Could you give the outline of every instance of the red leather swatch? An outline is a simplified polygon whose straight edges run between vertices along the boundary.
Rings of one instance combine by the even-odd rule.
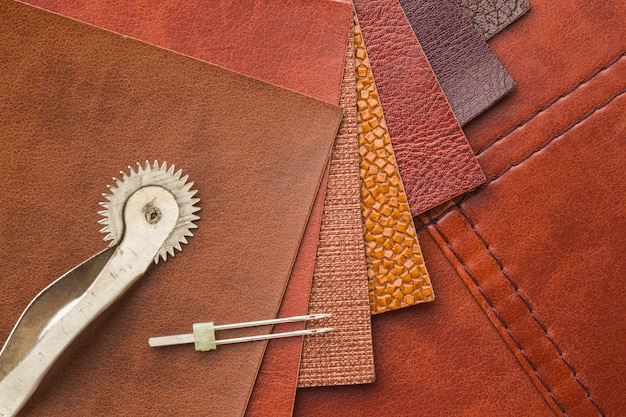
[[[472,20],[476,28],[481,31],[486,39],[489,39],[501,31],[529,10],[530,4],[528,0],[457,0],[466,13]]]
[[[355,0],[354,4],[368,51],[373,73],[379,92],[394,150],[406,191],[412,214],[416,215],[475,187],[484,182],[484,176],[465,137],[407,20],[398,0]]]
[[[321,0],[292,2],[283,0],[266,1],[261,3],[248,0],[216,4],[199,1],[170,1],[153,4],[142,0],[120,1],[110,0],[78,1],[26,0],[28,2],[71,17],[195,57],[329,102],[338,103],[351,11],[351,4]],[[262,415],[270,409],[273,415],[290,415],[297,381],[301,346],[301,339],[270,341],[260,369],[261,384],[254,389],[247,412],[249,416]],[[309,290],[303,290],[311,283],[326,183],[324,179],[294,267],[279,316],[307,314]],[[300,328],[298,324],[277,327],[275,331]]]
[[[476,30],[459,5],[453,0],[400,0],[403,9],[419,41],[459,123],[463,125],[481,113],[509,92],[515,85],[514,81],[491,50],[481,34]]]
[[[46,284],[105,246],[96,230],[100,197],[112,175],[137,160],[156,159],[176,164],[195,181],[203,212],[196,235],[177,257],[152,268],[135,287],[87,330],[58,362],[24,410],[24,415],[104,415],[185,414],[242,415],[263,355],[264,344],[247,343],[203,354],[188,346],[153,349],[146,344],[149,336],[187,332],[193,323],[212,319],[220,324],[276,316],[341,116],[339,107],[16,2],[4,0],[0,3],[2,74],[0,89],[0,129],[5,147],[0,160],[3,229],[0,250],[3,257],[0,296],[0,338],[4,340],[25,306]]]
[[[295,411],[296,416],[372,415],[497,416],[626,416],[626,381],[622,375],[626,365],[626,349],[622,335],[626,333],[626,259],[622,253],[626,242],[626,176],[624,172],[626,125],[626,2],[615,0],[596,3],[570,0],[533,0],[531,12],[492,40],[491,46],[518,83],[517,89],[467,126],[468,137],[488,178],[486,186],[424,215],[420,242],[437,294],[436,302],[372,318],[378,381],[370,386],[298,391]],[[429,366],[412,366],[417,356]],[[389,392],[403,401],[389,401]]]

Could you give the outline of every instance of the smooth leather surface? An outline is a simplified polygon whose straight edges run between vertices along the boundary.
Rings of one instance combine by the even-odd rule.
[[[614,416],[625,415],[626,385],[623,376],[626,354],[622,336],[626,331],[625,260],[622,254],[626,235],[625,165],[626,59],[626,4],[617,0],[601,3],[535,0],[530,13],[492,40],[492,47],[519,84],[513,93],[467,126],[468,136],[488,177],[486,186],[420,217],[427,223],[418,237],[438,296],[434,303],[372,318],[378,381],[371,388],[348,390],[299,390],[294,415],[347,415],[373,409],[380,415],[411,415],[409,408],[384,398],[390,385],[384,379],[384,369],[404,369],[404,345],[413,346],[412,354],[424,346],[442,350],[428,357],[429,364],[445,363],[456,375],[439,380],[426,371],[409,375],[394,375],[394,384],[412,389],[392,391],[425,415],[499,416],[504,415]],[[447,332],[475,325],[465,336],[500,333],[498,338],[477,340],[456,340]],[[444,313],[443,302],[455,302],[454,312],[461,316],[458,323]],[[462,308],[467,305],[481,306],[483,314],[469,315]],[[431,396],[418,403],[414,392]],[[437,330],[422,326],[430,319]],[[384,336],[395,334],[393,346]],[[378,403],[392,404],[384,410]]]
[[[312,0],[241,0],[235,1],[171,0],[154,3],[146,0],[27,0],[25,2],[110,30],[208,62],[333,103],[338,103],[346,41],[348,33],[351,10],[350,4],[342,1]]]
[[[463,126],[509,92],[516,84],[491,50],[482,36],[474,27],[455,0],[399,0],[410,24],[418,39],[459,123]]]
[[[501,31],[529,10],[530,4],[528,0],[457,0],[466,13],[472,20],[476,28],[481,31],[486,39],[489,39]]]
[[[376,81],[396,157],[403,180],[412,214],[416,215],[475,187],[484,182],[484,176],[415,36],[400,5],[397,0],[355,0],[354,4],[368,51],[374,77]]]
[[[140,282],[82,335],[53,369],[24,410],[24,415],[102,415],[191,414],[242,415],[263,354],[263,344],[243,344],[205,354],[193,351],[192,346],[152,349],[146,344],[149,336],[187,332],[193,322],[213,320],[219,324],[275,317],[342,113],[336,106],[19,3],[3,0],[0,7],[2,38],[0,93],[2,152],[1,244],[0,337],[3,341],[27,304],[45,285],[104,246],[96,230],[100,196],[113,175],[138,160],[157,159],[176,164],[195,181],[202,208],[197,234],[177,257],[152,268]]]
[[[255,77],[333,103],[338,103],[345,50],[350,24],[351,4],[323,0],[307,1],[273,0],[258,2],[250,0],[232,2],[168,1],[155,4],[142,0],[120,1],[113,0],[75,1],[34,0],[26,2],[111,30]],[[273,415],[290,415],[298,374],[301,339],[269,341],[260,371],[263,382],[254,388],[248,413],[252,416],[269,412]],[[281,312],[292,311],[294,316],[308,312],[308,291],[302,289],[312,279],[317,240],[312,243],[312,235],[318,236],[322,205],[317,204],[317,223],[308,226],[289,284],[299,290],[287,290]],[[278,327],[275,331],[302,328],[297,324]],[[324,201],[326,180],[324,180],[317,199]]]

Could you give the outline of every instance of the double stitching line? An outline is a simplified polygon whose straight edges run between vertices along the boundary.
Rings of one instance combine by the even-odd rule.
[[[549,385],[538,370],[536,366],[522,346],[520,342],[510,329],[508,325],[495,306],[493,302],[489,297],[476,278],[466,265],[464,261],[443,232],[438,223],[434,222],[428,215],[430,224],[436,229],[448,248],[459,262],[465,272],[470,278],[478,291],[486,302],[494,315],[503,327],[508,335],[511,339],[524,359],[532,370],[534,374],[546,390],[553,401],[565,417],[569,417],[563,406],[559,401]]]
[[[562,99],[571,94],[578,89],[592,80],[601,73],[607,70],[619,61],[622,57],[626,56],[626,52],[623,52],[607,64],[600,68],[576,85],[552,100],[543,107],[537,110],[524,120],[503,134],[496,138],[479,150],[476,154],[478,156],[486,151],[494,145],[525,125],[537,116],[547,110],[557,102]]]
[[[564,357],[562,349],[553,337],[550,335],[547,327],[536,314],[527,298],[523,294],[519,292],[519,287],[508,272],[505,270],[504,265],[500,258],[493,252],[485,238],[477,229],[474,223],[462,207],[455,205],[470,226],[473,232],[481,241],[485,249],[497,264],[500,271],[513,288],[516,295],[526,307],[533,320],[539,325],[548,341],[554,346],[559,357],[571,372],[576,382],[580,385],[589,401],[598,411],[600,415],[604,417],[605,413],[592,396],[590,390],[578,375],[576,370],[570,362]]]
[[[504,168],[497,174],[487,179],[486,182],[475,189],[466,193],[462,196],[453,200],[454,204],[446,209],[434,218],[429,217],[429,221],[422,226],[418,231],[418,233],[423,231],[426,227],[438,221],[453,209],[459,206],[469,198],[478,193],[492,182],[499,179],[509,172],[513,168],[522,164],[533,156],[547,147],[555,140],[566,134],[575,127],[586,120],[598,111],[607,106],[616,99],[626,93],[626,88],[615,93],[604,102],[595,106],[590,110],[578,119],[574,121],[564,129],[548,138],[545,142],[530,151],[523,157],[516,161],[512,162]]]

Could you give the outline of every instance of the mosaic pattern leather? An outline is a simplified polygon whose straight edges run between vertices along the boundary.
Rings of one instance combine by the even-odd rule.
[[[626,176],[624,172],[626,125],[626,2],[614,0],[599,3],[570,0],[532,0],[532,11],[491,40],[491,46],[518,83],[516,90],[468,125],[466,132],[488,179],[485,186],[415,219],[421,246],[437,293],[437,301],[372,318],[378,381],[364,388],[299,390],[294,414],[300,417],[348,415],[402,416],[419,414],[427,416],[550,416],[591,417],[626,415],[625,345],[626,323],[626,258],[622,255],[626,244]],[[405,366],[417,351],[427,367]],[[389,401],[389,392],[404,401]]]
[[[466,14],[471,18],[475,26],[483,35],[487,39],[489,39],[512,23],[529,10],[530,6],[529,0],[457,0],[460,6],[464,9]]]
[[[49,282],[105,247],[97,226],[99,203],[111,177],[129,164],[147,159],[165,160],[184,170],[194,180],[203,211],[194,237],[176,258],[152,268],[131,290],[80,336],[47,376],[21,415],[199,415],[242,416],[263,355],[264,344],[247,343],[200,355],[189,346],[154,349],[147,346],[148,337],[189,331],[192,323],[212,319],[221,324],[276,316],[341,117],[339,107],[17,2],[2,0],[0,6],[2,73],[0,80],[0,131],[5,139],[0,157],[0,215],[2,219],[0,301],[0,339],[2,343],[27,304]],[[254,175],[240,167],[255,167]]]
[[[483,37],[474,27],[458,4],[451,0],[399,0],[410,24],[426,56],[457,119],[462,126],[484,111],[509,92],[515,85],[514,81],[491,50]]]
[[[354,15],[357,101],[357,114],[360,164],[361,208],[363,218],[370,307],[371,314],[377,314],[424,302],[432,301],[434,296],[417,237],[414,223],[409,209],[403,184],[398,170],[366,50],[357,17]]]
[[[359,183],[359,161],[357,123],[354,36],[350,36],[346,53],[344,76],[340,101],[344,111],[341,125],[331,155],[328,184],[309,306],[310,313],[333,313],[332,317],[311,323],[306,327],[334,327],[336,331],[305,338],[301,361],[298,387],[305,387],[370,383],[374,380],[374,366],[367,278],[363,239],[363,224],[360,208]]]
[[[362,35],[368,48],[368,54],[380,97],[395,154],[407,195],[412,214],[416,215],[475,187],[484,182],[484,176],[464,135],[409,24],[398,0],[355,0],[354,4],[361,26]]]

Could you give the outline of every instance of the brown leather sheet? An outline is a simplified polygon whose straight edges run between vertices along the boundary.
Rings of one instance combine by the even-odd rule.
[[[309,305],[310,313],[332,313],[332,317],[308,325],[307,327],[333,327],[335,331],[305,338],[302,354],[298,387],[369,383],[374,380],[374,362],[372,350],[370,311],[368,299],[368,283],[363,238],[363,222],[360,209],[359,155],[358,148],[354,38],[351,36],[348,42],[340,102],[343,109],[343,118],[331,155],[328,183]]]
[[[484,38],[474,27],[459,5],[449,0],[400,0],[401,5],[414,32],[426,56],[457,119],[462,126],[484,111],[509,92],[515,85],[514,81],[488,46]]]
[[[420,248],[414,223],[407,201],[406,195],[395,157],[364,42],[358,20],[355,14],[355,55],[357,70],[357,97],[361,200],[361,210],[363,218],[370,307],[371,314],[377,314],[433,300],[434,295]]]
[[[140,0],[122,1],[108,0],[80,1],[28,0],[28,2],[65,15],[203,60],[333,103],[338,103],[351,9],[351,4],[322,0],[293,2],[284,0],[257,2],[250,0],[216,3],[197,1],[168,1],[155,4]],[[249,416],[263,415],[269,409],[274,416],[291,414],[299,366],[301,339],[270,341],[260,371],[261,383],[254,389],[247,412]],[[300,315],[308,312],[308,295],[312,276],[326,183],[325,179],[318,195],[311,222],[307,227],[289,284],[279,315]],[[301,328],[297,323],[276,327],[275,332]]]
[[[489,39],[501,31],[529,10],[530,4],[528,0],[457,0],[460,6],[464,9],[466,13],[472,20],[476,28],[481,31],[486,39]]]
[[[626,148],[623,141],[626,136],[626,3],[619,0],[592,3],[569,0],[533,0],[531,12],[491,40],[491,46],[518,83],[517,89],[467,126],[466,133],[488,178],[486,185],[449,205],[433,210],[423,217],[427,227],[418,226],[420,242],[437,295],[435,302],[372,318],[378,381],[368,386],[298,391],[295,411],[296,416],[375,415],[385,416],[416,415],[453,416],[626,416],[625,346],[621,335],[626,334],[626,258],[622,255],[626,242]]]
[[[212,320],[221,324],[276,316],[340,119],[340,108],[202,62],[15,2],[4,0],[0,3],[2,74],[0,90],[0,127],[5,147],[0,160],[2,177],[0,208],[4,220],[0,248],[3,258],[0,286],[0,339],[4,340],[27,303],[51,281],[104,247],[97,229],[99,202],[112,176],[136,161],[163,159],[183,169],[197,185],[202,209],[196,235],[177,257],[155,267],[78,339],[51,371],[25,409],[24,415],[97,415],[188,414],[242,415],[263,354],[264,344],[242,344],[207,353],[194,352],[192,346],[152,349],[146,344],[149,336],[187,332],[193,322]]]
[[[397,0],[355,0],[354,3],[376,82],[395,154],[406,191],[412,214],[416,215],[448,200],[481,184],[484,180],[484,176],[464,135],[411,28],[401,7]]]

